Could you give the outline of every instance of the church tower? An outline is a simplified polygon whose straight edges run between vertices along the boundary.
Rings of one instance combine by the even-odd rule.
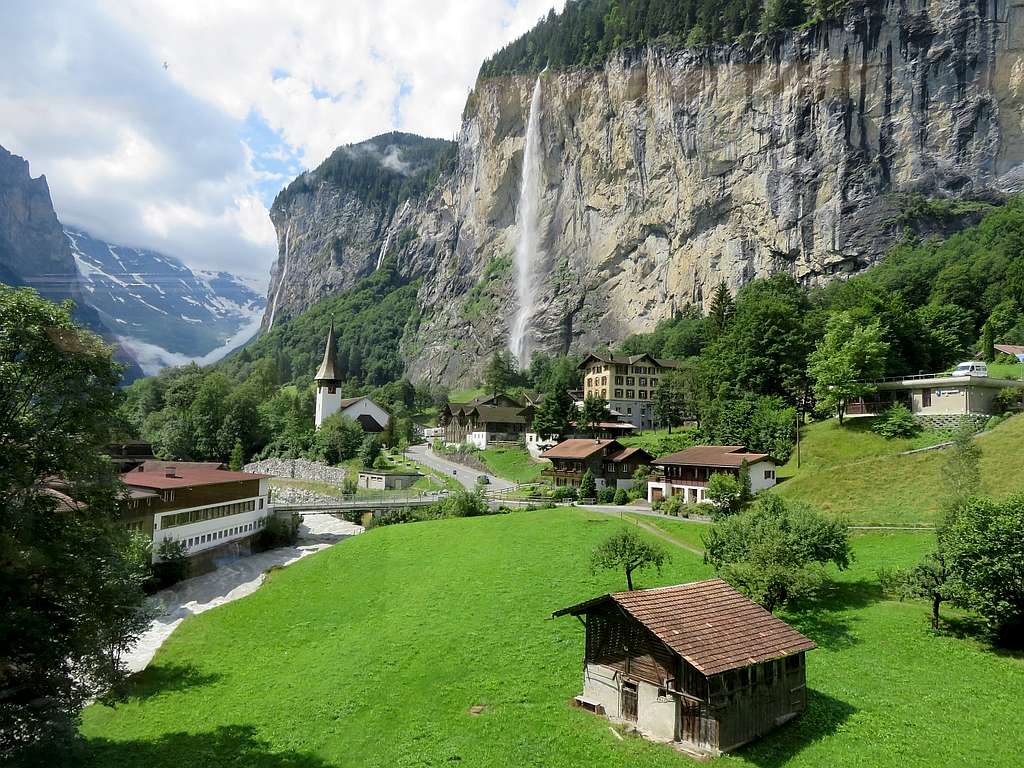
[[[315,425],[318,430],[326,418],[339,411],[341,406],[340,381],[337,368],[336,351],[336,338],[334,324],[332,320],[323,359],[315,378],[317,386],[316,399]]]

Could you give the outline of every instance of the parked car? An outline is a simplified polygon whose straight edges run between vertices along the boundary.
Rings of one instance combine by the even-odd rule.
[[[959,363],[952,372],[951,376],[964,377],[988,377],[987,365],[983,362],[973,361]]]
[[[482,485],[486,485],[490,483],[489,477],[485,474],[480,474],[476,480],[477,484]]]

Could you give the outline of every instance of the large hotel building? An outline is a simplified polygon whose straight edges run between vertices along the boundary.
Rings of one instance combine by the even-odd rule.
[[[584,397],[601,397],[607,401],[611,411],[641,430],[654,428],[653,400],[660,377],[679,365],[675,360],[658,359],[646,354],[627,356],[602,356],[592,353],[578,366],[583,372]]]

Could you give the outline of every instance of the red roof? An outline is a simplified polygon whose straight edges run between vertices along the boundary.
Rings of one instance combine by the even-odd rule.
[[[175,469],[173,477],[168,477],[166,471],[134,471],[121,474],[121,480],[126,486],[161,490],[187,487],[204,486],[264,479],[271,475],[222,470],[200,467],[182,467]]]
[[[607,458],[614,462],[621,462],[635,456],[641,461],[648,462],[652,459],[651,455],[641,448],[636,446],[626,448],[620,452],[612,455]]]
[[[745,460],[749,465],[770,458],[768,454],[747,452],[744,446],[711,446],[703,445],[693,447],[671,454],[657,458],[652,463],[656,465],[678,465],[720,467],[739,467]]]
[[[734,589],[721,579],[711,579],[682,585],[609,594],[556,612],[555,616],[568,614],[577,615],[608,601],[615,603],[703,674],[709,676],[814,649],[815,643]]]
[[[602,451],[606,448],[621,449],[621,445],[616,440],[608,439],[575,438],[565,440],[544,452],[540,457],[549,459],[553,458],[576,459],[587,458],[598,452]]]

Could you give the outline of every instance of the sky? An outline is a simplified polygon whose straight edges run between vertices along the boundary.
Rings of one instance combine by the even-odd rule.
[[[227,270],[266,285],[278,246],[267,212],[277,192],[301,171],[315,167],[337,146],[393,130],[447,138],[456,136],[464,103],[482,60],[526,31],[552,7],[560,9],[565,0],[0,0],[0,146],[29,160],[33,176],[45,173],[60,220],[113,243],[154,249],[176,256],[194,268]]]

